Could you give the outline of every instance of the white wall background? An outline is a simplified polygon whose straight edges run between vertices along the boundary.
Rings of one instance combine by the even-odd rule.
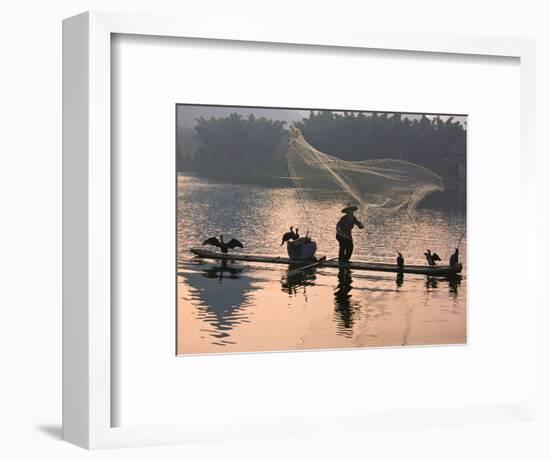
[[[443,2],[439,0],[349,1],[316,1],[278,0],[270,2],[247,1],[129,0],[59,0],[55,2],[21,1],[2,4],[0,16],[0,209],[2,218],[0,228],[0,458],[10,460],[43,458],[76,460],[91,457],[105,459],[234,459],[243,460],[367,458],[379,460],[410,459],[459,460],[470,459],[527,460],[550,459],[550,448],[547,443],[548,425],[525,423],[408,431],[384,431],[330,438],[288,439],[179,447],[150,448],[89,453],[60,441],[61,401],[61,19],[88,9],[149,12],[193,16],[209,23],[264,21],[280,22],[282,28],[314,20],[322,29],[344,21],[357,30],[363,27],[518,36],[538,39],[539,150],[543,164],[539,171],[539,189],[543,214],[548,217],[546,201],[550,197],[543,184],[549,163],[550,144],[546,132],[550,126],[550,16],[543,1],[525,0],[516,2],[461,0]],[[550,316],[542,311],[539,317],[541,347],[550,348],[547,332]],[[548,370],[541,366],[541,386],[549,388]],[[541,220],[539,235],[550,235],[547,222]],[[539,286],[542,300],[544,280],[541,275],[532,285]],[[540,404],[550,408],[550,400],[546,397]],[[542,267],[543,254],[537,263]]]

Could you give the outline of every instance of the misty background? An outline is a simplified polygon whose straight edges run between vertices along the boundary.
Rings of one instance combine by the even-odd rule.
[[[190,175],[236,184],[251,184],[266,187],[288,187],[293,185],[288,176],[286,149],[290,125],[299,128],[307,141],[318,150],[345,160],[354,161],[384,158],[403,160],[424,166],[440,176],[445,184],[445,191],[431,194],[423,202],[422,206],[435,208],[446,207],[465,209],[466,203],[466,150],[467,116],[423,114],[318,110],[177,105],[177,171]]]

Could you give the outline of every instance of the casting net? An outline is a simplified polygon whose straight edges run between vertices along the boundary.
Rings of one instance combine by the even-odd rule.
[[[298,129],[291,128],[287,151],[288,172],[298,192],[312,198],[329,191],[338,191],[342,196],[342,200],[358,206],[370,222],[376,222],[396,213],[399,213],[410,219],[418,205],[429,193],[444,190],[443,182],[439,176],[426,168],[409,162],[390,159],[382,159],[358,161],[347,161],[319,151],[309,144]]]

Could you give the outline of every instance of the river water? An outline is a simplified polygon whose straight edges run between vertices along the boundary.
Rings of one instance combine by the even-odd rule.
[[[245,246],[239,253],[286,256],[286,247],[280,245],[282,235],[293,224],[303,236],[307,230],[318,246],[317,255],[337,256],[338,247],[335,237],[335,225],[341,215],[340,210],[346,202],[345,197],[333,192],[305,200],[292,188],[265,188],[248,185],[223,184],[180,174],[178,181],[177,353],[184,354],[271,351],[450,344],[466,343],[466,318],[467,268],[465,258],[461,258],[464,268],[462,276],[448,279],[406,274],[401,278],[394,274],[331,268],[315,268],[292,275],[286,265],[245,262],[224,263],[194,258],[189,248],[200,246],[206,238],[223,234],[226,241],[237,237]],[[365,223],[365,230],[354,229],[354,261],[395,262],[395,249],[402,250],[407,264],[426,264],[423,254],[428,247],[439,254],[445,264],[466,229],[464,212],[421,209],[411,219],[395,215],[382,223],[372,222],[358,211],[357,217]],[[461,256],[466,254],[466,238],[460,245]]]

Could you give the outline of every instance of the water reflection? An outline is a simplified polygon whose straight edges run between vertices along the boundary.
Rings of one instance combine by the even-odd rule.
[[[232,331],[236,326],[250,321],[250,315],[245,308],[253,290],[253,278],[243,274],[244,267],[231,265],[224,261],[220,263],[207,264],[202,262],[197,265],[192,266],[195,270],[186,270],[180,274],[189,287],[191,296],[190,301],[197,306],[197,318],[212,328],[202,328],[201,332],[206,333],[213,338],[212,344],[222,346],[235,343],[229,340]]]
[[[321,201],[308,203],[298,199],[294,189],[271,189],[252,186],[211,183],[181,175],[178,181],[178,353],[238,352],[264,350],[281,350],[426,344],[465,343],[466,337],[467,260],[463,260],[465,277],[437,278],[411,274],[389,274],[323,267],[297,271],[284,265],[231,261],[225,263],[194,258],[189,250],[212,235],[230,235],[242,241],[245,247],[240,253],[285,256],[285,248],[280,245],[282,234],[292,225],[309,230],[318,245],[318,256],[335,257],[338,250],[334,230],[342,205],[342,198],[324,195]],[[396,248],[401,248],[408,264],[427,264],[423,255],[426,248],[435,248],[445,261],[454,249],[465,229],[465,214],[426,209],[418,211],[415,223],[403,221],[396,216],[388,222],[377,223],[366,220],[366,228],[355,234],[354,259],[394,263]],[[461,254],[467,254],[466,241],[462,241]]]
[[[354,323],[354,317],[356,312],[360,306],[358,302],[352,299],[353,282],[352,271],[346,267],[340,267],[338,271],[338,283],[334,291],[334,302],[337,321],[337,329],[338,333],[347,337],[351,337]]]
[[[428,291],[433,290],[438,288],[439,281],[437,277],[430,276],[426,276],[425,281],[425,286]]]
[[[404,276],[403,272],[398,272],[396,276],[396,282],[397,289],[401,288],[403,286],[404,280]]]
[[[447,278],[449,288],[449,292],[456,301],[459,292],[458,288],[461,284],[462,280],[462,276],[460,274],[456,274],[448,277]]]
[[[203,276],[209,278],[213,278],[218,279],[220,284],[224,278],[234,279],[238,279],[243,270],[243,267],[233,267],[229,265],[225,259],[218,265],[214,265],[210,267],[203,269]]]
[[[298,289],[303,288],[303,293],[307,296],[307,287],[314,286],[316,278],[316,267],[300,270],[291,266],[286,270],[281,279],[281,287],[282,291],[294,297],[298,293]]]
[[[427,292],[436,291],[441,283],[446,281],[448,285],[448,290],[451,297],[456,300],[459,294],[459,288],[461,284],[462,280],[462,276],[459,274],[455,274],[444,277],[438,277],[426,276],[424,284]]]

